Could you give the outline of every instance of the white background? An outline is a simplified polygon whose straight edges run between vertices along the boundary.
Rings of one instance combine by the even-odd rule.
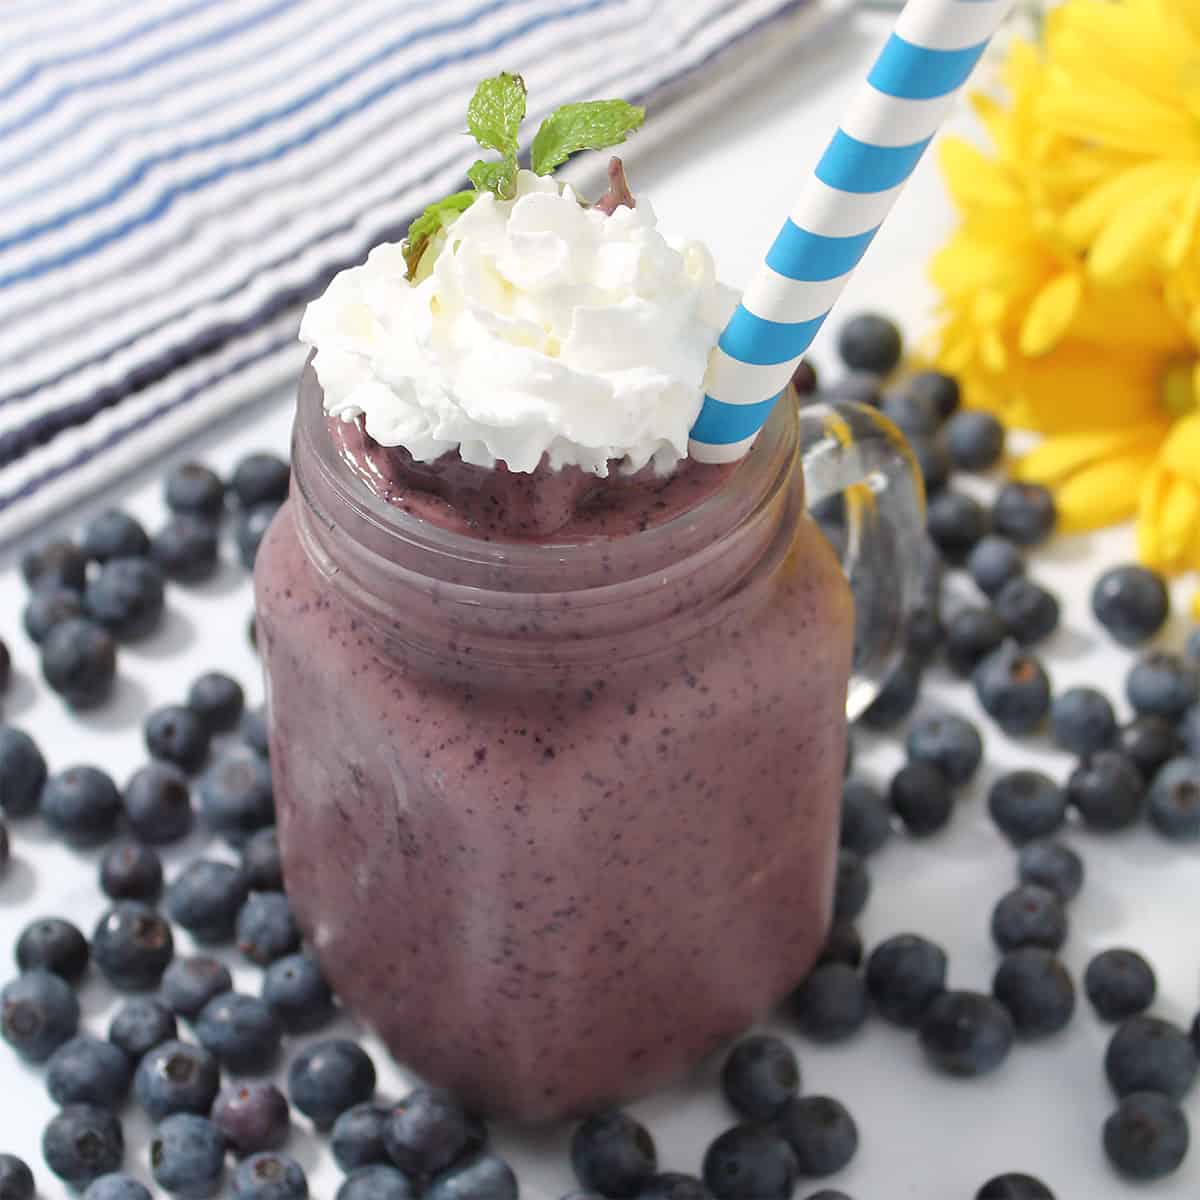
[[[1107,1031],[1083,1004],[1067,1032],[1042,1044],[1018,1046],[1002,1070],[983,1080],[959,1082],[927,1069],[913,1037],[876,1022],[843,1046],[819,1047],[795,1038],[807,1090],[841,1097],[860,1123],[861,1150],[850,1168],[829,1182],[859,1200],[969,1200],[991,1174],[1022,1169],[1045,1178],[1061,1200],[1117,1200],[1138,1191],[1114,1178],[1100,1150],[1099,1130],[1113,1104],[1101,1067]],[[634,190],[650,195],[666,231],[707,239],[727,280],[742,284],[765,249],[887,30],[887,20],[874,16],[825,35],[803,52],[776,38],[783,55],[768,69],[760,58],[749,87],[681,134],[668,122],[650,128],[628,156]],[[6,717],[35,733],[56,771],[82,761],[98,763],[122,783],[144,759],[139,723],[150,706],[181,699],[191,678],[216,666],[236,674],[256,703],[262,691],[244,629],[251,609],[250,583],[228,547],[220,577],[196,588],[171,587],[167,622],[155,637],[121,651],[119,692],[113,704],[86,718],[71,717],[37,680],[35,655],[18,626],[24,591],[15,570],[0,571],[0,633],[13,649],[17,675],[4,705]],[[874,896],[860,924],[869,945],[897,931],[916,930],[941,940],[950,953],[950,985],[987,990],[997,960],[987,932],[991,906],[1015,879],[1015,856],[991,825],[983,803],[989,779],[1003,767],[1037,764],[1062,779],[1072,764],[1040,738],[1012,743],[989,726],[987,766],[962,799],[948,833],[919,843],[898,836],[871,862]],[[1145,829],[1101,839],[1072,829],[1069,840],[1085,855],[1089,882],[1073,908],[1065,960],[1077,979],[1091,954],[1104,947],[1128,943],[1143,950],[1159,972],[1160,1013],[1184,1024],[1200,1004],[1200,867],[1196,849],[1171,848]],[[1087,681],[1118,697],[1129,660],[1095,627],[1086,596],[1099,564],[1132,556],[1128,529],[1085,539],[1060,539],[1034,558],[1034,570],[1064,601],[1063,627],[1043,649],[1056,688]],[[932,161],[926,159],[855,279],[840,312],[869,307],[893,313],[912,333],[926,328],[931,297],[922,276],[924,263],[948,227],[949,216]],[[97,853],[77,854],[48,839],[35,821],[11,822],[14,858],[0,886],[0,942],[6,956],[22,926],[37,915],[64,914],[90,932],[103,903],[96,879]],[[712,1063],[692,1084],[634,1105],[657,1139],[663,1168],[697,1171],[705,1144],[731,1120],[712,1087]],[[19,1153],[33,1165],[45,1200],[67,1195],[41,1162],[39,1134],[54,1110],[38,1075],[0,1045],[0,1148]],[[245,452],[265,448],[286,451],[290,397],[280,396],[195,444],[188,451],[225,471]],[[553,1200],[572,1189],[562,1130],[499,1137],[530,1200]],[[339,1177],[326,1145],[298,1125],[288,1146],[309,1172],[312,1196],[332,1200]],[[160,464],[112,493],[152,527],[162,521]],[[943,708],[984,720],[966,686],[935,669],[926,685],[921,711]],[[81,991],[85,1025],[103,1036],[116,999],[93,970]],[[871,743],[859,736],[861,771],[883,782],[901,759],[895,736]],[[1196,1200],[1200,1193],[1199,1147],[1179,1175],[1145,1193],[1164,1200]],[[125,1115],[128,1168],[148,1182],[145,1121],[131,1104]],[[404,1077],[369,1036],[385,1097],[403,1092]],[[197,836],[166,854],[168,876],[204,846]],[[256,991],[260,973],[229,958],[240,989]],[[1178,616],[1160,641],[1179,648],[1187,623]],[[830,367],[830,329],[813,352],[820,367]],[[1200,1140],[1200,1098],[1193,1093],[1187,1108]],[[796,1192],[802,1198],[826,1185],[813,1181]]]

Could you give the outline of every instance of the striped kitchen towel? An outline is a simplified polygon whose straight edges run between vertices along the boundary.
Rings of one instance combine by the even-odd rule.
[[[834,0],[142,0],[9,0],[0,11],[0,542],[235,407],[296,376],[303,355],[296,338],[300,308],[338,270],[362,260],[373,243],[401,238],[410,218],[432,199],[460,187],[477,148],[463,135],[465,103],[478,79],[499,69],[520,70],[530,82],[530,127],[564,101],[607,95],[663,103],[725,52],[790,14],[846,6]]]

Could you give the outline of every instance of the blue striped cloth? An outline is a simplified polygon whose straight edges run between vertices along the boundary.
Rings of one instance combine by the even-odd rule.
[[[499,69],[520,70],[530,83],[530,127],[560,102],[607,95],[650,101],[804,0],[216,0],[7,0],[0,22],[0,542],[231,409],[296,376],[303,354],[296,337],[300,308],[338,270],[362,260],[371,244],[401,238],[410,218],[428,202],[460,186],[477,149],[463,134],[465,103],[478,79]]]

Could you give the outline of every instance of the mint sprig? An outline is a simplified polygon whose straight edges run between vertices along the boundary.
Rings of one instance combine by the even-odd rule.
[[[410,225],[403,247],[403,251],[410,281],[416,275],[418,263],[432,239],[473,203],[477,195],[475,191],[460,191],[429,205]]]
[[[501,198],[510,198],[514,195],[518,168],[519,128],[526,112],[526,87],[521,75],[503,73],[480,82],[468,106],[467,117],[468,129],[483,148],[493,150],[501,155],[500,162],[477,160],[468,172],[468,177],[479,191],[491,190]]]
[[[544,120],[533,141],[531,152],[531,167],[538,175],[546,175],[566,161],[571,154],[587,149],[598,150],[623,143],[628,135],[643,125],[645,109],[620,100],[601,100],[562,105]]]

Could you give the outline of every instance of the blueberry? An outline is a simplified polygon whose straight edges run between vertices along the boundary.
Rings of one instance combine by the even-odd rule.
[[[253,569],[259,547],[279,507],[274,504],[261,504],[244,511],[239,515],[235,530],[235,536],[241,562],[248,571]]]
[[[116,672],[116,647],[111,635],[99,625],[87,619],[76,618],[63,621],[49,631],[41,646],[41,668],[44,679],[50,688],[65,699],[70,706],[81,710],[97,706],[111,694]]]
[[[897,325],[885,316],[873,313],[862,313],[851,318],[842,325],[837,338],[837,351],[843,362],[853,370],[868,371],[878,375],[888,374],[899,364],[903,349],[902,335]]]
[[[192,956],[173,960],[162,977],[161,992],[163,1000],[174,1013],[189,1020],[198,1016],[208,1003],[216,997],[232,990],[233,984],[231,973],[225,965],[215,959],[205,956]]]
[[[991,530],[987,510],[971,497],[952,490],[944,490],[931,498],[927,506],[926,523],[928,534],[944,558],[952,564],[963,564],[976,544]]]
[[[213,831],[234,845],[240,845],[255,832],[274,823],[274,802],[269,763],[261,756],[246,747],[226,751],[203,775],[199,784],[201,809],[206,822]]]
[[[1079,894],[1084,880],[1084,868],[1082,860],[1075,851],[1056,840],[1047,838],[1030,842],[1020,848],[1018,859],[1018,875],[1022,883],[1040,886],[1054,894],[1063,902],[1069,901]]]
[[[953,795],[950,783],[940,769],[927,762],[910,762],[901,767],[892,778],[889,789],[889,801],[893,810],[911,835],[925,836],[941,830],[949,821],[953,808]]]
[[[301,935],[286,895],[281,892],[251,892],[237,915],[236,938],[239,950],[251,961],[264,966],[299,949]]]
[[[139,991],[156,987],[173,955],[173,939],[169,924],[155,909],[138,901],[118,901],[100,918],[92,937],[92,953],[94,962],[112,986],[118,990]]]
[[[881,381],[878,375],[869,371],[855,371],[851,370],[841,375],[830,384],[822,387],[819,394],[819,399],[828,403],[854,403],[878,408],[882,400]]]
[[[37,588],[30,596],[23,610],[22,621],[26,633],[35,644],[41,645],[55,627],[69,620],[82,618],[84,614],[83,598],[80,592],[59,586]]]
[[[334,1200],[416,1200],[417,1193],[404,1175],[393,1167],[381,1164],[374,1164],[355,1171],[342,1183]]]
[[[1115,948],[1100,952],[1091,959],[1084,974],[1084,990],[1098,1016],[1105,1021],[1121,1021],[1141,1013],[1150,1007],[1156,995],[1157,983],[1153,969],[1143,956],[1131,949]]]
[[[35,1183],[31,1170],[25,1162],[14,1154],[0,1153],[0,1200],[35,1200]]]
[[[1132,825],[1139,819],[1145,803],[1145,783],[1139,771],[1128,758],[1116,751],[1106,750],[1091,755],[1073,771],[1067,782],[1068,803],[1078,811],[1085,825],[1097,831],[1115,831]]]
[[[1022,645],[1032,645],[1045,639],[1059,626],[1060,606],[1055,596],[1039,584],[1023,575],[1008,581],[993,599],[994,609],[1012,636]]]
[[[993,976],[993,995],[1009,1012],[1017,1034],[1028,1037],[1041,1037],[1060,1031],[1069,1023],[1075,1008],[1075,987],[1069,973],[1052,952],[1035,946],[1026,946],[1007,953]]]
[[[940,946],[916,934],[899,934],[879,944],[869,955],[865,975],[866,988],[879,1014],[889,1021],[902,1027],[917,1028],[931,1002],[945,990],[948,957]]]
[[[861,856],[870,855],[882,847],[891,834],[889,806],[879,790],[864,780],[851,777],[844,782],[842,792],[840,839],[841,846]]]
[[[713,1195],[702,1181],[693,1176],[672,1172],[656,1174],[638,1195],[637,1200],[715,1200]]]
[[[944,631],[936,603],[919,602],[910,614],[905,631],[905,649],[907,654],[923,663],[929,663],[943,643]]]
[[[863,945],[861,936],[853,924],[846,922],[834,922],[817,961],[817,965],[833,962],[840,962],[856,967],[862,964],[863,956]]]
[[[170,764],[158,762],[149,764],[137,770],[127,783],[123,797],[126,819],[135,836],[142,842],[152,845],[164,845],[180,840],[190,832],[193,820],[188,779],[178,768]]]
[[[745,1200],[748,1196],[760,1200],[790,1200],[798,1174],[796,1155],[783,1136],[768,1128],[755,1125],[738,1125],[722,1133],[709,1146],[704,1155],[702,1172],[705,1185],[717,1200]],[[637,1189],[604,1191],[600,1194],[607,1196],[637,1196]]]
[[[842,848],[838,853],[834,906],[834,920],[854,920],[865,909],[870,893],[870,878],[865,864],[860,856],[849,850]]]
[[[269,758],[269,746],[268,729],[265,715],[261,709],[247,711],[243,716],[240,726],[240,732],[242,740],[246,745],[264,758]]]
[[[220,1187],[224,1173],[225,1145],[223,1136],[213,1123],[205,1117],[189,1112],[181,1112],[167,1117],[159,1125],[150,1144],[149,1159],[155,1182],[165,1191],[184,1200],[200,1200],[215,1195]]]
[[[133,640],[146,636],[157,628],[161,622],[165,603],[164,575],[158,565],[145,558],[120,558],[104,563],[84,591],[84,607],[89,617],[116,637],[125,640]]]
[[[1051,950],[1058,950],[1067,938],[1067,919],[1062,904],[1054,893],[1035,885],[1021,884],[1003,896],[994,907],[991,920],[991,930],[994,941],[1005,952],[1025,946],[1035,946]]]
[[[249,893],[247,882],[239,867],[209,859],[195,859],[167,886],[166,907],[171,919],[188,931],[201,943],[218,943],[230,940],[234,935],[238,914]]]
[[[809,1038],[823,1042],[839,1041],[850,1037],[862,1027],[867,1018],[867,992],[862,976],[854,967],[840,963],[830,963],[815,968],[794,992],[791,1002],[800,1027]]]
[[[299,953],[280,958],[271,963],[263,974],[262,997],[286,1032],[294,1034],[311,1032],[327,1024],[334,1014],[333,994],[316,961],[307,955]]]
[[[1132,646],[1148,640],[1165,625],[1169,610],[1169,594],[1161,576],[1145,567],[1126,565],[1107,569],[1096,581],[1091,594],[1092,611],[1102,626],[1120,643]]]
[[[1046,540],[1053,531],[1057,516],[1053,494],[1046,488],[1037,484],[1010,482],[1001,487],[994,501],[992,511],[992,524],[997,531],[1022,546],[1034,546]]]
[[[163,869],[160,857],[153,848],[129,839],[122,839],[107,849],[100,863],[99,878],[101,888],[110,898],[118,900],[129,899],[153,902],[160,896],[163,883]]]
[[[240,1155],[280,1148],[288,1138],[290,1113],[286,1099],[276,1086],[270,1082],[246,1081],[225,1087],[218,1094],[212,1106],[211,1118],[223,1134],[231,1148]]]
[[[1181,748],[1194,757],[1200,757],[1200,703],[1190,707],[1179,720],[1177,737],[1182,744]],[[1146,721],[1152,718],[1139,718]]]
[[[465,1110],[444,1090],[426,1087],[419,1087],[391,1108],[384,1126],[384,1144],[391,1161],[413,1180],[425,1179],[443,1170],[460,1157],[469,1144],[471,1133],[471,1121]]]
[[[26,583],[32,588],[51,586],[60,586],[81,592],[85,586],[87,562],[85,555],[72,541],[61,539],[47,542],[24,553],[21,559],[21,570]]]
[[[1051,709],[1051,721],[1054,739],[1058,746],[1083,758],[1111,745],[1117,737],[1117,723],[1113,706],[1104,694],[1091,687],[1079,686],[1067,690],[1054,699]]]
[[[67,1106],[54,1116],[44,1130],[42,1138],[43,1156],[51,1171],[75,1188],[84,1189],[96,1179],[119,1168],[124,1156],[124,1139],[120,1121],[107,1109],[85,1104]]]
[[[199,463],[187,462],[170,470],[165,481],[165,498],[167,506],[174,513],[189,513],[211,518],[220,515],[224,504],[225,485],[216,473]]]
[[[965,608],[960,610],[945,624],[945,650],[947,665],[959,676],[969,676],[990,654],[999,649],[1008,637],[1008,628],[992,608]]]
[[[269,827],[251,836],[242,847],[241,854],[242,870],[251,889],[258,891],[282,891],[284,887],[281,858],[275,828]]]
[[[881,407],[883,414],[897,426],[911,442],[931,439],[937,434],[941,421],[936,406],[925,397],[912,394],[902,388],[885,393]]]
[[[946,421],[958,411],[961,403],[961,394],[959,382],[952,376],[936,370],[928,369],[913,373],[905,382],[905,390],[911,395],[932,406],[941,421]]]
[[[7,827],[0,821],[0,878],[2,878],[7,869],[10,859],[10,842]]]
[[[168,705],[153,710],[145,719],[143,730],[146,747],[153,758],[170,763],[189,773],[194,772],[202,765],[208,754],[210,738],[210,731],[203,719],[189,708],[177,705]]]
[[[583,1121],[575,1130],[571,1138],[570,1155],[575,1175],[584,1187],[608,1197],[634,1197],[656,1172],[657,1158],[654,1142],[646,1128],[621,1110],[613,1109],[594,1114]],[[709,1178],[708,1161],[714,1150],[710,1147],[706,1160],[705,1180],[718,1196],[722,1195]]]
[[[237,681],[224,673],[213,671],[201,675],[192,683],[187,696],[187,705],[204,723],[211,733],[224,732],[236,727],[242,715],[244,704],[244,693]]]
[[[343,1039],[331,1039],[309,1045],[293,1059],[288,1071],[288,1089],[292,1104],[307,1116],[320,1128],[328,1128],[344,1110],[370,1099],[375,1089],[376,1073],[371,1059],[356,1043]]]
[[[239,461],[234,470],[231,481],[232,491],[242,507],[250,508],[262,503],[280,504],[287,499],[290,479],[290,468],[288,463],[275,454],[259,452],[251,454]]]
[[[389,1110],[372,1102],[364,1102],[344,1111],[334,1123],[331,1135],[331,1147],[335,1160],[344,1172],[349,1173],[363,1166],[389,1161],[383,1133],[389,1117]]]
[[[175,1016],[159,1001],[150,997],[138,996],[126,1000],[113,1017],[109,1027],[109,1040],[122,1049],[132,1061],[137,1062],[148,1052],[164,1042],[175,1039],[177,1032]]]
[[[137,1101],[152,1119],[158,1121],[172,1114],[183,1113],[208,1114],[219,1089],[219,1069],[215,1058],[203,1047],[176,1040],[168,1040],[147,1051],[141,1059],[134,1076],[134,1091]]]
[[[1020,549],[1009,538],[994,534],[989,534],[981,539],[970,552],[966,561],[966,567],[976,584],[984,594],[990,597],[995,597],[1007,583],[1024,575],[1025,565]]]
[[[802,359],[797,365],[791,376],[790,384],[800,396],[805,397],[813,395],[819,389],[819,379],[818,372],[814,364],[807,359]]]
[[[424,1193],[424,1200],[518,1200],[518,1186],[516,1177],[510,1166],[503,1159],[491,1154],[483,1154],[452,1166],[435,1178]]]
[[[197,1017],[195,1023],[195,1033],[198,1040],[224,1067],[238,1075],[260,1074],[270,1069],[279,1054],[281,1027],[268,1005],[258,997],[229,991],[210,1000]]]
[[[1124,1097],[1117,1109],[1106,1121],[1103,1130],[1103,1144],[1109,1160],[1117,1170],[1130,1178],[1142,1181],[1162,1178],[1175,1172],[1182,1163],[1188,1151],[1190,1136],[1186,1117],[1181,1109],[1167,1097],[1151,1092],[1137,1092]]]
[[[97,1178],[87,1189],[81,1200],[153,1200],[149,1191],[138,1181],[131,1176],[119,1173],[110,1173]]]
[[[863,724],[872,729],[884,729],[889,728],[905,718],[911,711],[916,703],[922,679],[923,667],[919,659],[910,654],[905,654],[896,663],[882,684],[879,692],[860,718]]]
[[[1118,1096],[1145,1091],[1158,1092],[1174,1100],[1180,1100],[1192,1086],[1198,1070],[1197,1051],[1186,1032],[1171,1022],[1151,1016],[1135,1015],[1124,1020],[1112,1035],[1105,1056],[1105,1071],[1111,1086]]]
[[[76,1034],[80,1014],[78,1000],[69,985],[60,976],[39,968],[28,971],[6,985],[0,993],[0,1033],[20,1056],[30,1062],[43,1062],[61,1045]]]
[[[931,496],[945,487],[949,480],[952,468],[952,463],[943,439],[935,437],[910,435],[910,447],[924,483],[926,495]]]
[[[744,1038],[736,1044],[726,1059],[721,1072],[721,1088],[727,1100],[741,1117],[756,1121],[767,1120],[776,1115],[787,1101],[798,1093],[800,1082],[799,1068],[795,1055],[785,1042],[771,1035],[759,1034]]]
[[[821,1189],[821,1190],[809,1196],[806,1200],[852,1200],[847,1194],[837,1189]]]
[[[307,1179],[303,1170],[293,1158],[277,1151],[256,1152],[238,1165],[233,1177],[233,1196],[238,1200],[304,1200],[309,1194]]]
[[[976,772],[982,759],[983,747],[979,732],[970,721],[954,715],[937,715],[918,720],[911,726],[906,741],[906,750],[910,761],[928,763],[940,769],[951,784],[962,785],[970,781]]]
[[[988,804],[990,814],[997,827],[1013,842],[1019,845],[1054,833],[1064,825],[1067,813],[1067,797],[1063,790],[1051,779],[1038,770],[1021,769],[998,776],[989,791]]]
[[[1038,659],[1012,642],[1007,642],[986,657],[972,672],[972,681],[981,706],[1005,732],[1015,735],[1034,732],[1044,721],[1049,711],[1051,696],[1049,679]]]
[[[101,563],[117,558],[144,557],[149,551],[149,539],[144,528],[135,518],[120,510],[111,508],[103,511],[87,522],[83,530],[80,549],[85,558]]]
[[[1200,757],[1179,757],[1171,760],[1161,768],[1150,787],[1148,813],[1150,823],[1167,838],[1174,840],[1192,840],[1200,838]]]
[[[856,1154],[859,1138],[856,1124],[847,1109],[837,1099],[817,1095],[799,1097],[788,1102],[776,1120],[774,1127],[789,1145],[794,1153],[800,1175],[806,1177],[823,1177],[842,1169]]]
[[[1187,710],[1200,699],[1200,671],[1178,656],[1157,650],[1145,656],[1130,670],[1126,682],[1126,692],[1131,705],[1138,714],[1159,716],[1171,721],[1178,721]]]
[[[53,776],[47,781],[41,796],[41,813],[48,826],[72,847],[85,848],[101,844],[113,836],[121,810],[121,796],[111,777],[101,770],[90,766],[75,766]]]
[[[1011,1049],[1015,1034],[1012,1018],[1004,1007],[990,996],[976,992],[948,990],[935,997],[926,1010],[920,1025],[920,1039],[923,1050],[934,1065],[949,1074],[961,1076],[978,1076],[994,1070],[1006,1059]]]
[[[999,421],[989,413],[971,410],[953,414],[946,427],[947,447],[956,466],[966,471],[983,471],[995,466],[1003,455],[1005,444],[1005,431]]]
[[[72,1104],[89,1104],[116,1110],[122,1105],[129,1091],[133,1070],[129,1057],[112,1042],[81,1033],[59,1046],[48,1060],[46,1079],[48,1092],[55,1103],[63,1107]]]
[[[46,761],[34,740],[26,733],[12,726],[0,725],[0,807],[8,817],[28,816],[37,810],[42,789],[47,777]]]
[[[167,578],[182,583],[194,583],[209,579],[216,571],[219,564],[219,531],[217,525],[210,519],[192,514],[176,514],[160,528],[153,538],[150,554],[153,560]]]
[[[252,649],[258,652],[258,633],[256,613],[251,612],[246,627],[247,639]]]
[[[1055,1200],[1054,1195],[1047,1186],[1035,1178],[1023,1173],[1007,1173],[996,1177],[985,1183],[976,1196],[975,1200]]]

